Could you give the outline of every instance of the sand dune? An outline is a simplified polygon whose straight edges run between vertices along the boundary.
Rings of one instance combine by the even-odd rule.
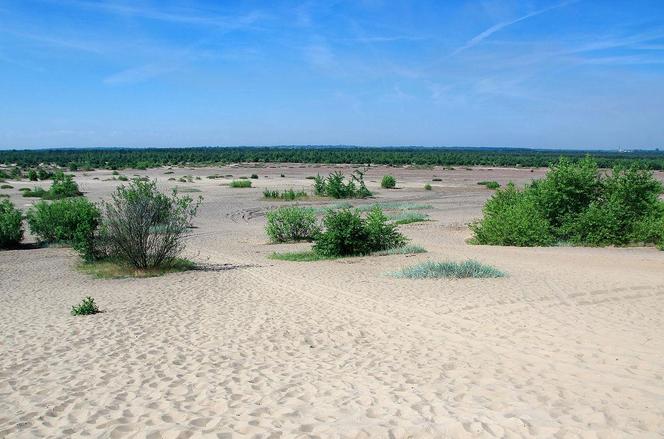
[[[263,231],[265,211],[279,203],[260,200],[262,187],[310,187],[308,176],[329,168],[273,167],[259,170],[258,189],[232,189],[205,178],[181,186],[200,188],[205,198],[187,252],[196,261],[220,265],[218,270],[189,272],[148,279],[95,280],[76,271],[77,256],[69,249],[55,248],[0,252],[0,437],[176,437],[465,438],[502,437],[588,438],[663,437],[664,421],[664,253],[649,248],[596,249],[562,247],[525,249],[468,245],[466,223],[477,216],[490,192],[474,183],[487,179],[523,182],[541,174],[542,170],[394,170],[403,190],[377,190],[378,201],[403,200],[431,203],[435,208],[426,212],[435,220],[401,227],[405,234],[430,252],[414,256],[366,257],[307,263],[275,261],[266,257],[274,251],[303,248],[308,244],[267,245]],[[389,278],[385,273],[423,260],[460,260],[470,257],[496,266],[510,274],[507,278],[482,280],[410,280]],[[116,183],[102,180],[111,173],[98,171],[76,177],[92,199],[107,197]],[[94,316],[70,317],[69,307],[91,294],[105,312]],[[176,175],[249,174],[254,169],[231,167],[223,169],[176,170]],[[158,178],[164,188],[174,185],[161,170],[140,172]],[[377,168],[368,173],[371,190],[386,170]],[[430,193],[421,189],[434,173],[442,178]],[[18,197],[18,183],[13,198],[21,207],[30,202]]]

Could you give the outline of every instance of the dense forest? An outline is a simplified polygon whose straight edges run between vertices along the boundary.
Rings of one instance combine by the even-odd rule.
[[[12,150],[0,151],[0,163],[25,167],[34,167],[40,164],[49,164],[77,169],[104,168],[108,169],[137,168],[141,169],[160,166],[189,165],[217,165],[244,162],[276,162],[342,164],[357,164],[471,166],[476,165],[510,167],[514,166],[533,167],[544,167],[564,156],[576,161],[590,154],[603,169],[619,163],[643,162],[649,169],[664,170],[664,151],[638,151],[628,152],[549,150],[506,148],[435,148],[413,147],[311,147],[219,147],[116,149],[59,149],[37,150]]]

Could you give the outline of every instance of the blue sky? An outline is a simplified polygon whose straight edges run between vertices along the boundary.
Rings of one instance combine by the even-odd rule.
[[[111,146],[174,146],[316,144],[554,147],[575,148],[664,147],[664,0],[490,1],[233,1],[0,0],[0,148]]]

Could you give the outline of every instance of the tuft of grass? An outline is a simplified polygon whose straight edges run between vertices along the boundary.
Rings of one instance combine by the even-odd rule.
[[[431,184],[427,183],[424,185],[424,189],[429,191],[433,189],[432,188]]]
[[[100,313],[100,311],[95,303],[93,298],[88,296],[88,297],[84,298],[81,303],[75,306],[72,306],[71,315],[75,316],[82,315],[90,315]]]
[[[1,186],[0,184],[0,189],[12,189],[15,187],[9,184],[2,184]]]
[[[443,180],[440,178],[432,178],[432,181],[436,182],[440,182]]]
[[[101,260],[81,263],[78,268],[81,272],[91,275],[96,278],[105,279],[130,278],[142,278],[162,276],[166,274],[182,272],[192,270],[196,268],[196,264],[188,259],[178,258],[170,264],[165,266],[147,269],[137,269],[128,265],[112,260]]]
[[[391,273],[392,276],[400,278],[420,279],[431,278],[453,278],[457,279],[468,278],[497,278],[504,277],[505,273],[492,266],[482,264],[474,260],[467,260],[461,263],[453,262],[437,262],[429,261],[413,266],[404,268],[397,272]]]
[[[257,179],[260,177],[256,174],[251,174],[250,178],[253,179]]]
[[[309,250],[308,251],[288,252],[276,252],[272,253],[269,257],[271,259],[287,261],[302,262],[306,262],[323,260],[336,259],[332,257],[321,256],[313,251]]]
[[[23,192],[22,196],[24,197],[39,198],[44,198],[48,195],[48,191],[44,189],[39,187],[35,187],[34,189],[23,190],[22,192]]]
[[[249,180],[234,180],[230,182],[230,187],[235,188],[251,188],[253,183]]]
[[[306,176],[305,178],[309,180],[313,180],[317,177],[313,176]]]
[[[219,174],[212,174],[214,175],[210,175],[205,178],[212,179],[216,179],[223,178],[223,175]]]
[[[0,194],[0,198],[9,198],[11,197],[7,194]]]
[[[381,202],[368,205],[359,206],[356,208],[363,212],[372,210],[373,208],[378,207],[384,210],[420,210],[431,209],[434,207],[429,204],[423,204],[404,202]]]
[[[294,191],[292,188],[281,192],[278,190],[274,190],[264,189],[263,194],[264,198],[269,199],[274,199],[287,201],[291,201],[300,199],[304,198],[308,198],[308,194],[304,191]]]
[[[402,255],[426,253],[428,251],[421,246],[415,245],[406,245],[404,246],[390,249],[372,253],[372,255],[378,256],[397,255]]]
[[[417,212],[406,211],[397,215],[391,216],[390,219],[396,224],[402,225],[411,223],[429,221],[429,217],[428,215]]]

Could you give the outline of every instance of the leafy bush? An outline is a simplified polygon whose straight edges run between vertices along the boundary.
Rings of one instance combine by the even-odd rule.
[[[500,184],[498,182],[494,181],[481,181],[476,184],[480,185],[484,185],[486,188],[494,190],[499,188],[500,186]]]
[[[386,175],[382,177],[381,183],[381,187],[386,189],[390,189],[395,188],[396,184],[396,180],[393,176],[389,175]]]
[[[477,243],[500,245],[550,245],[557,241],[567,241],[577,245],[603,246],[608,245],[624,245],[634,242],[661,243],[659,226],[664,220],[664,210],[662,202],[658,200],[663,188],[650,171],[637,164],[628,167],[616,166],[608,177],[599,173],[596,162],[587,158],[575,164],[564,158],[551,167],[546,177],[519,191],[510,184],[505,190],[499,190],[485,205],[483,219],[471,225]]]
[[[320,255],[329,257],[359,255],[371,253],[371,249],[369,245],[370,239],[364,220],[361,217],[359,212],[347,209],[343,209],[338,211],[328,211],[323,220],[325,231],[318,235],[313,248],[315,253]]]
[[[40,201],[27,211],[27,217],[28,223],[31,233],[38,237],[40,241],[48,243],[63,243],[70,244],[86,261],[95,258],[95,233],[100,223],[100,212],[96,205],[85,198],[80,197],[57,200],[52,202]]]
[[[251,174],[250,178],[253,179],[257,179],[260,177],[256,174]]]
[[[390,223],[380,208],[376,207],[369,212],[366,219],[362,218],[359,211],[347,209],[336,211],[328,210],[323,221],[325,230],[317,236],[313,250],[319,255],[329,257],[361,255],[367,254],[376,251],[404,246],[408,240],[396,229],[396,225]]]
[[[278,190],[272,190],[266,189],[262,192],[264,197],[270,199],[278,199],[287,201],[291,201],[303,198],[307,198],[308,194],[304,191],[294,191],[292,188],[281,192]]]
[[[103,225],[100,238],[107,257],[125,262],[135,268],[144,269],[169,265],[175,261],[184,248],[184,239],[199,206],[201,198],[196,202],[189,196],[179,196],[175,190],[170,197],[159,192],[154,181],[132,181],[128,186],[120,185],[109,202],[103,202]]]
[[[234,180],[230,182],[230,187],[235,188],[248,188],[252,187],[252,182],[248,180]]]
[[[495,278],[504,277],[506,274],[492,266],[485,265],[473,260],[468,260],[461,263],[451,262],[435,262],[429,261],[410,267],[405,268],[400,271],[392,274],[396,277],[420,279],[427,278]]]
[[[313,240],[320,231],[315,214],[315,209],[298,207],[282,207],[267,213],[267,221],[266,232],[272,242],[285,242],[305,240]]]
[[[428,191],[432,190],[432,188],[431,184],[428,183],[424,185],[424,189],[426,190],[430,190]]]
[[[326,178],[317,175],[314,179],[314,194],[320,196],[327,196],[338,199],[347,198],[364,198],[373,195],[366,187],[364,180],[364,176],[363,172],[356,170],[348,181],[345,181],[345,176],[340,172],[333,172]]]
[[[71,175],[66,175],[60,171],[53,175],[53,181],[48,191],[38,187],[23,193],[23,197],[35,197],[50,200],[57,200],[70,197],[76,197],[82,195],[76,183]]]
[[[80,304],[72,307],[71,311],[71,315],[75,316],[82,315],[90,315],[95,314],[100,312],[100,311],[95,303],[93,298],[88,296],[89,297],[84,298]]]
[[[38,179],[38,175],[36,170],[34,169],[29,169],[28,172],[27,176],[30,181],[37,181]]]
[[[8,248],[16,246],[23,239],[22,214],[9,200],[0,200],[0,248]]]
[[[550,224],[537,207],[535,199],[530,193],[518,190],[511,182],[505,189],[500,189],[488,200],[483,209],[484,215],[483,219],[470,225],[471,229],[474,233],[475,242],[479,244],[525,246],[542,246],[551,245],[555,240],[550,231]]]

